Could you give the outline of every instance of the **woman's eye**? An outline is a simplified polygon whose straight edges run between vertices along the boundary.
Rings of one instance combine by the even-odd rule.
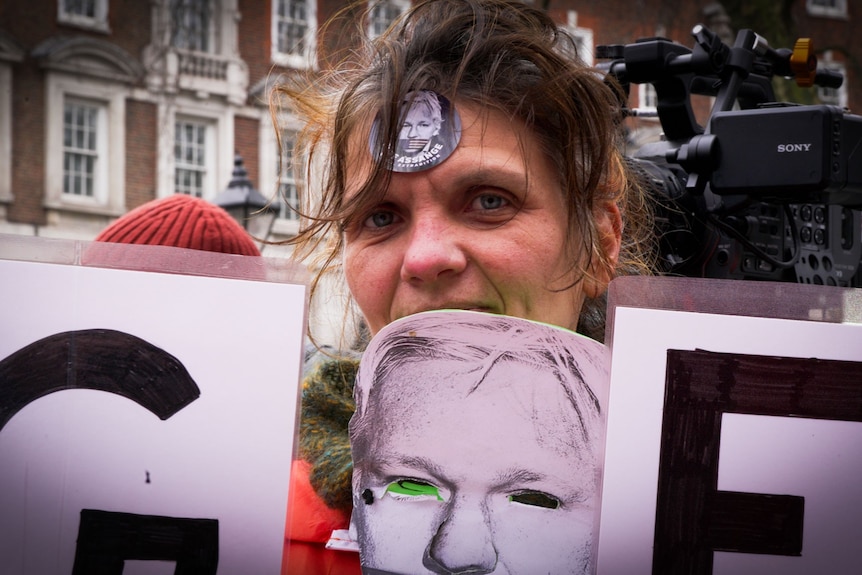
[[[509,496],[509,501],[513,503],[517,503],[525,505],[550,509],[557,509],[560,505],[559,499],[544,493],[529,491],[527,492],[517,493]]]
[[[365,226],[373,228],[383,228],[395,223],[396,217],[393,212],[383,211],[372,213],[365,221]]]
[[[499,209],[508,205],[508,201],[503,196],[488,194],[484,194],[476,197],[474,200],[474,209],[485,210],[494,210]]]
[[[438,501],[443,501],[438,488],[432,484],[418,480],[414,480],[402,479],[389,484],[386,489],[386,493],[398,499],[434,499]]]

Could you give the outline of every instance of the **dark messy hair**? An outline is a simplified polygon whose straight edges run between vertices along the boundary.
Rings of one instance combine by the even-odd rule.
[[[416,3],[381,36],[365,41],[347,64],[334,67],[311,84],[285,83],[275,91],[274,109],[285,99],[306,121],[294,155],[303,159],[306,182],[320,181],[320,191],[304,194],[301,206],[302,224],[298,235],[288,240],[300,258],[317,255],[318,280],[327,272],[340,270],[344,226],[379,203],[387,188],[399,124],[399,106],[405,95],[414,90],[433,90],[455,103],[468,103],[522,122],[536,137],[555,166],[568,209],[569,232],[567,243],[580,282],[594,270],[608,271],[609,277],[652,272],[652,220],[645,193],[628,171],[623,158],[623,133],[620,125],[618,88],[578,58],[575,41],[544,12],[518,0],[423,0]],[[621,252],[616,264],[604,251],[594,213],[607,200],[620,206],[624,224]],[[603,339],[605,299],[586,300],[577,330],[597,339]],[[351,165],[366,147],[373,118],[378,118],[380,135],[368,160],[372,168],[363,182],[356,182]],[[358,193],[344,197],[348,182]],[[323,171],[312,178],[312,167]]]

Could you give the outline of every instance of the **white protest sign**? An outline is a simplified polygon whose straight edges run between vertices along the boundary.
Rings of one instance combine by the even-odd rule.
[[[4,360],[0,393],[5,414],[0,429],[0,559],[5,573],[42,575],[82,573],[94,562],[120,563],[120,573],[171,573],[181,561],[212,573],[276,573],[280,571],[304,327],[305,286],[300,284],[124,270],[26,261],[0,260],[0,296],[5,303],[0,312],[0,360]]]
[[[613,311],[612,365],[598,569],[599,575],[673,573],[755,574],[760,573],[859,573],[862,569],[857,543],[862,537],[862,491],[857,480],[862,472],[862,352],[859,313],[860,290],[711,280],[695,281],[666,278],[616,286],[629,294]]]

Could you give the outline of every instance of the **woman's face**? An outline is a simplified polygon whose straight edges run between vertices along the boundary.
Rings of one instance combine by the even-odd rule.
[[[418,312],[436,309],[467,309],[515,316],[575,329],[586,292],[591,298],[606,286],[576,281],[585,253],[571,253],[570,245],[583,250],[579,237],[568,243],[567,204],[553,163],[545,156],[536,137],[522,125],[493,110],[480,118],[476,108],[455,102],[462,119],[461,142],[448,159],[428,170],[410,173],[394,173],[383,201],[351,222],[345,230],[344,269],[348,285],[373,334],[393,320]],[[619,244],[619,211],[609,202],[595,214],[602,233]],[[370,168],[367,160],[352,163],[358,172],[347,180],[361,183]],[[349,198],[357,189],[345,191]]]

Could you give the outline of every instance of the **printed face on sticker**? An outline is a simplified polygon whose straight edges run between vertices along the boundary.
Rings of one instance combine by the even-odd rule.
[[[481,361],[436,358],[408,360],[389,372],[369,400],[368,427],[360,426],[359,432],[371,435],[354,455],[361,502],[354,508],[363,566],[389,573],[406,574],[435,573],[577,574],[590,572],[598,501],[597,460],[591,438],[595,438],[596,407],[588,396],[572,389],[551,366],[503,358],[480,370]]]
[[[433,96],[419,101],[414,101],[402,122],[399,137],[399,151],[407,156],[414,156],[428,149],[432,138],[439,134],[442,123],[442,117],[439,104]]]
[[[428,169],[438,165],[449,157],[458,144],[461,133],[461,124],[459,115],[446,97],[429,90],[422,90],[408,93],[402,103],[400,111],[401,121],[392,169],[396,172],[414,172]],[[373,150],[374,139],[379,132],[376,120],[372,130],[371,146]]]

